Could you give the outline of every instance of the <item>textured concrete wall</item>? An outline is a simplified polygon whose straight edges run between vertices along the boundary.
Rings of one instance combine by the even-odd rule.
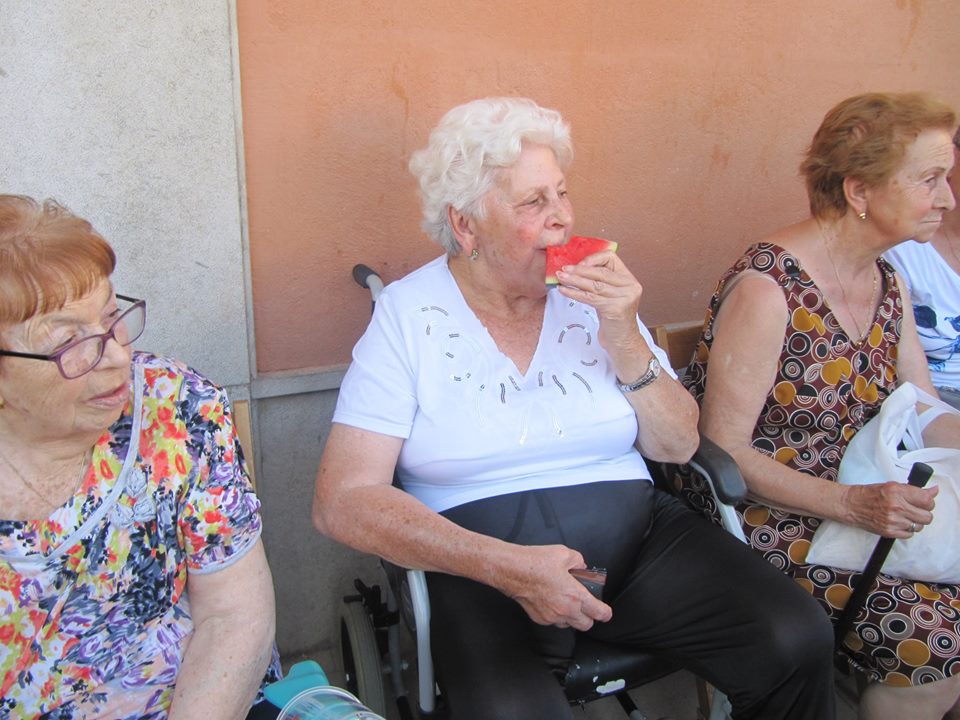
[[[148,298],[149,328],[137,346],[183,358],[231,390],[234,400],[249,393],[251,377],[247,337],[251,331],[246,311],[241,182],[239,169],[230,0],[171,0],[146,4],[114,0],[0,0],[0,191],[54,197],[93,223],[117,249],[119,264],[114,283],[121,292]],[[268,396],[255,402],[259,494],[263,502],[264,538],[278,596],[278,642],[284,655],[319,646],[325,666],[334,663],[338,598],[356,575],[376,579],[375,563],[320,537],[311,527],[309,510],[313,479],[335,399],[336,373],[316,390],[316,383],[271,381],[260,392]]]
[[[250,380],[232,60],[230,3],[226,0],[170,0],[146,3],[117,0],[4,0],[0,5],[0,124],[3,140],[0,156],[0,191],[55,198],[92,222],[117,249],[119,262],[115,285],[120,292],[148,298],[148,330],[137,346],[180,357],[241,394]]]

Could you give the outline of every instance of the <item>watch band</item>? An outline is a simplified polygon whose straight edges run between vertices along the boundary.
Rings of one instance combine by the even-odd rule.
[[[625,393],[633,392],[643,388],[654,382],[660,374],[661,366],[655,355],[649,362],[645,373],[632,383],[626,384],[618,382],[618,386],[621,391]]]

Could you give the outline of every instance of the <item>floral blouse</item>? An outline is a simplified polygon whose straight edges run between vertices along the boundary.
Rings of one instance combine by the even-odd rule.
[[[261,532],[260,504],[251,487],[224,391],[182,364],[147,354],[134,353],[131,399],[118,421],[102,435],[94,447],[90,466],[74,496],[45,520],[0,520],[0,718],[165,718],[193,624],[186,589],[188,573],[211,573],[232,564],[253,547]]]

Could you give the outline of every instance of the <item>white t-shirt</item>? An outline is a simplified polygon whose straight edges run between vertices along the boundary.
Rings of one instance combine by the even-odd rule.
[[[398,461],[398,473],[404,489],[438,512],[479,499],[525,490],[602,481],[651,478],[644,462],[634,445],[638,429],[635,413],[618,388],[609,359],[597,340],[598,321],[594,308],[566,299],[554,288],[548,292],[541,335],[529,369],[524,376],[501,351],[466,303],[449,269],[444,255],[383,290],[369,327],[354,349],[353,360],[342,385],[333,421],[405,439]],[[665,353],[655,346],[649,333],[638,319],[640,329],[666,371],[672,375]]]
[[[910,287],[910,294],[921,344],[927,357],[934,386],[960,388],[960,277],[941,256],[933,245],[909,240],[886,252],[885,256]]]

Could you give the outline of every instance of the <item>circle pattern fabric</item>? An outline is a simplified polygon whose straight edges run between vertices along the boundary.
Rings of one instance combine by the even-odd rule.
[[[859,342],[852,341],[838,323],[822,293],[791,253],[771,243],[754,244],[721,278],[711,300],[702,336],[684,382],[700,403],[703,399],[715,316],[729,281],[748,268],[769,276],[782,288],[789,312],[776,379],[763,406],[753,434],[753,447],[798,472],[836,481],[840,461],[850,439],[878,411],[880,404],[896,386],[896,360],[903,306],[892,268],[882,258],[877,262],[883,278],[884,295],[867,335]],[[880,574],[843,646],[852,665],[872,678],[898,686],[915,685],[942,679],[960,672],[960,586],[916,582]],[[819,520],[747,502],[736,509],[748,541],[764,558],[791,576],[817,599],[834,622],[838,619],[859,574],[804,562]],[[678,475],[679,492],[690,504],[716,519],[714,502],[704,481],[695,475]]]

